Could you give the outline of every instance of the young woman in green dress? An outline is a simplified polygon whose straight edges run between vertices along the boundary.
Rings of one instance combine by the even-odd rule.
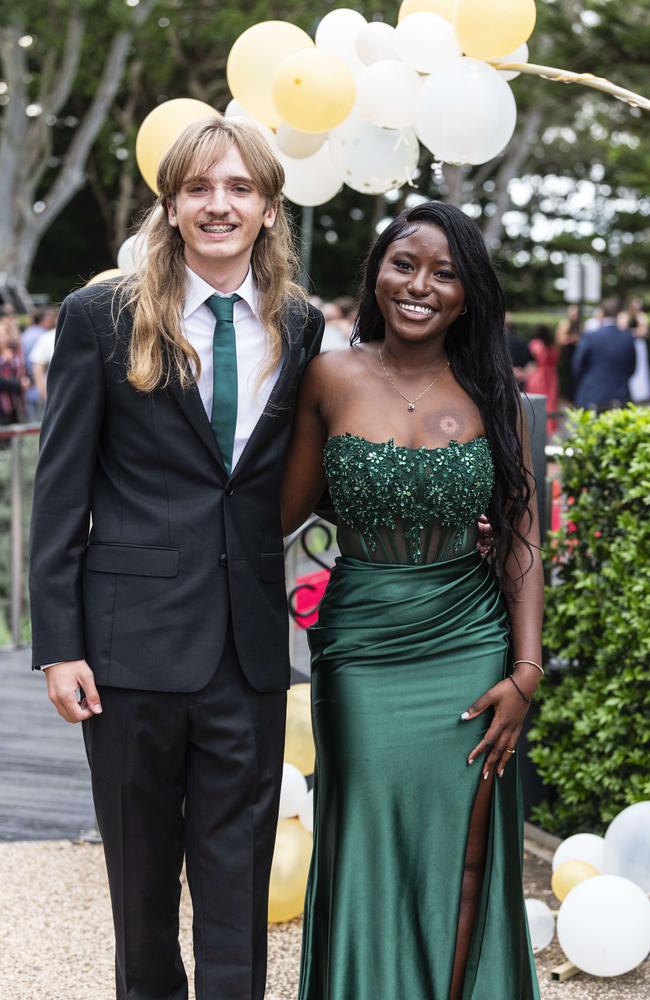
[[[286,533],[300,526],[328,487],[338,519],[339,557],[310,635],[316,763],[314,852],[306,900],[300,1000],[538,1000],[539,993],[528,935],[522,889],[522,816],[516,750],[523,721],[541,676],[542,574],[534,486],[520,403],[504,336],[504,298],[478,227],[457,208],[432,201],[400,215],[376,240],[367,260],[351,348],[316,357],[303,378],[285,479],[283,518]],[[486,512],[494,532],[496,559],[487,561],[476,551],[477,518]]]

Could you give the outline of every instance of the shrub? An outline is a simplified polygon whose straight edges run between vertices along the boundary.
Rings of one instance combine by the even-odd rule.
[[[650,410],[630,407],[596,416],[583,410],[571,414],[568,446],[560,462],[568,513],[564,527],[552,536],[549,548],[554,585],[547,589],[545,644],[550,655],[563,663],[564,669],[552,673],[540,690],[539,711],[531,731],[531,757],[551,795],[535,812],[534,817],[545,829],[565,835],[582,830],[600,831],[626,805],[650,798]]]

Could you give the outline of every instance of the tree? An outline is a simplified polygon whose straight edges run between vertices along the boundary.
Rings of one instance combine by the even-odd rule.
[[[156,0],[144,0],[136,6],[118,10],[117,4],[59,2],[44,11],[40,5],[3,8],[3,26],[0,30],[0,59],[4,79],[2,100],[4,107],[0,128],[0,272],[6,284],[23,287],[27,282],[38,246],[45,232],[85,183],[85,166],[95,141],[108,116],[120,86],[134,35],[150,14]],[[82,73],[82,61],[89,63],[105,45],[105,54],[98,70],[83,67],[88,76],[92,71],[95,83],[81,117],[68,117],[62,121],[74,131],[66,144],[53,133]],[[95,30],[103,15],[103,30]]]

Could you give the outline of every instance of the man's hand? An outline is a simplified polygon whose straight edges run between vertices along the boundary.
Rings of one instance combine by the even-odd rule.
[[[482,514],[478,519],[478,534],[477,549],[481,556],[485,557],[491,554],[493,543],[493,534],[491,525],[486,516]]]
[[[95,685],[93,672],[85,660],[57,662],[45,670],[48,689],[48,697],[64,720],[70,723],[77,723],[101,713],[102,709],[98,692]],[[77,697],[81,689],[81,700]]]

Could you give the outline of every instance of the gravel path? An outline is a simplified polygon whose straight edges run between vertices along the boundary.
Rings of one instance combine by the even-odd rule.
[[[0,843],[0,995],[3,1000],[113,1000],[112,924],[101,846],[67,841]],[[613,980],[599,980],[580,975],[562,984],[549,982],[550,969],[563,960],[556,942],[538,958],[542,1000],[648,1000],[650,996],[650,962],[624,977]],[[267,1000],[296,1000],[300,942],[300,920],[271,929]],[[526,855],[526,892],[554,904],[548,887],[550,866],[539,858]],[[181,941],[188,969],[191,965],[191,906],[185,888],[181,916]]]

